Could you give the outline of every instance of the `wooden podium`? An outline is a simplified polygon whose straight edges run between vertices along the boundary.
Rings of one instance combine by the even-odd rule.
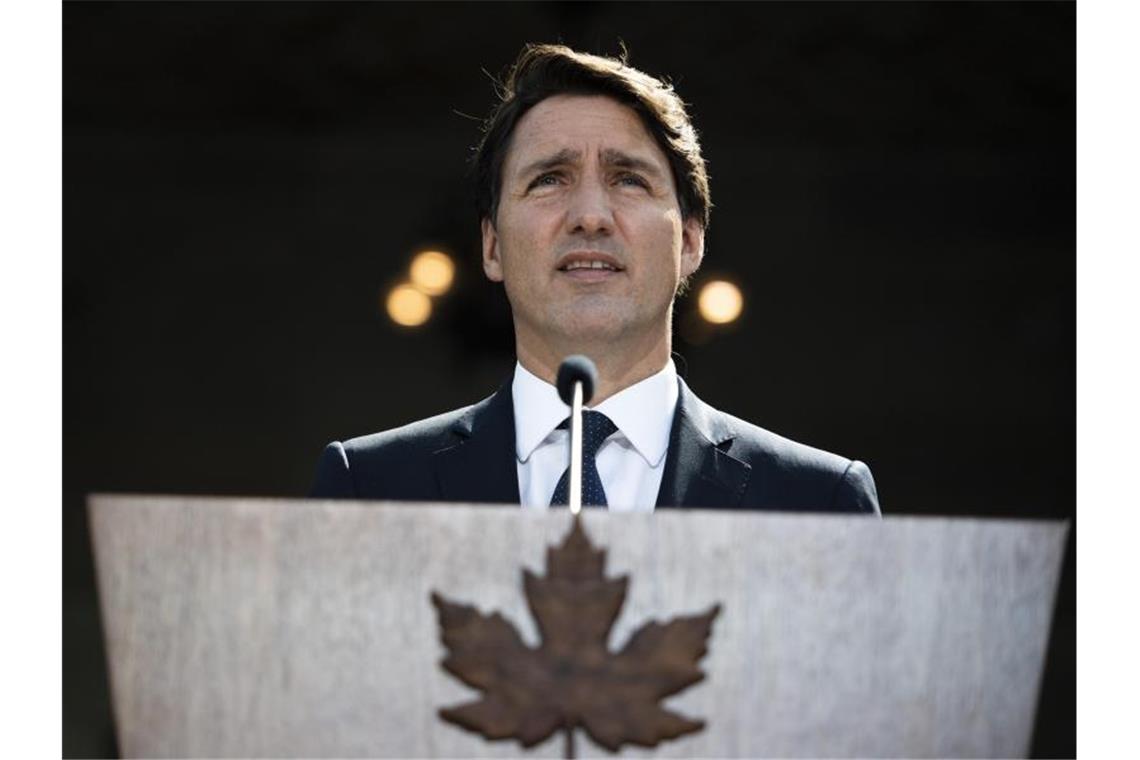
[[[548,547],[562,542],[572,523],[566,511],[538,512],[503,506],[96,495],[88,500],[120,751],[127,757],[562,757],[564,745],[557,737],[527,750],[515,741],[490,741],[440,719],[439,710],[480,696],[439,667],[445,653],[432,592],[505,616],[533,647],[539,636],[522,591],[522,570],[542,573]],[[615,651],[646,621],[702,612],[720,603],[701,665],[706,678],[664,701],[669,710],[704,721],[705,729],[647,749],[625,745],[618,754],[631,757],[1015,757],[1027,754],[1068,524],[1056,522],[894,517],[874,518],[707,510],[663,510],[651,515],[584,510],[584,529],[595,546],[606,549],[606,576],[629,575],[628,591],[608,644]],[[610,756],[578,731],[577,756]]]

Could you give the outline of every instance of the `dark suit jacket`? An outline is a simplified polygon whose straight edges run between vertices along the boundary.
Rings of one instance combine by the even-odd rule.
[[[763,509],[769,510],[880,513],[873,477],[866,465],[785,439],[713,408],[698,399],[680,379],[680,391],[657,506]],[[477,404],[387,431],[328,445],[322,455],[310,496],[320,498],[507,503],[520,503],[511,386],[509,382],[492,396]]]

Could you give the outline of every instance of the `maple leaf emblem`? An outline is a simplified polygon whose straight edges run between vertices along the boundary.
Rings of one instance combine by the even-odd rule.
[[[524,592],[542,638],[539,647],[529,648],[513,625],[497,612],[485,616],[472,606],[454,603],[435,592],[430,595],[439,615],[442,641],[448,652],[441,664],[446,671],[483,694],[482,699],[439,711],[441,718],[492,740],[514,738],[527,748],[542,742],[561,729],[566,731],[566,756],[573,757],[574,729],[581,726],[596,743],[615,753],[625,742],[645,747],[702,729],[704,722],[687,718],[660,706],[658,701],[704,679],[697,663],[707,651],[706,643],[720,604],[699,615],[675,618],[665,623],[649,622],[639,628],[619,652],[611,653],[606,643],[625,598],[629,577],[605,578],[605,551],[590,544],[578,516],[560,547],[548,547],[545,578],[523,569]]]

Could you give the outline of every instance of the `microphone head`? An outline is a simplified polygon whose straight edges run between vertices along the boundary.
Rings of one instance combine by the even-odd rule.
[[[557,372],[556,386],[560,397],[567,405],[571,405],[573,400],[573,390],[575,382],[581,382],[583,390],[583,404],[587,404],[592,397],[597,383],[597,371],[593,362],[587,357],[583,355],[573,355],[566,358],[561,364]]]

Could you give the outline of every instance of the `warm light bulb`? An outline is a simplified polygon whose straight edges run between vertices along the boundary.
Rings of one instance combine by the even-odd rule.
[[[701,288],[698,299],[698,306],[701,316],[707,321],[714,324],[727,324],[737,319],[741,313],[743,306],[743,298],[741,292],[737,286],[730,282],[719,280],[715,280],[707,283]]]
[[[402,284],[393,288],[387,297],[386,306],[389,317],[396,323],[403,326],[413,327],[421,325],[427,321],[431,313],[431,303],[428,297],[411,285]]]
[[[410,273],[412,285],[427,295],[436,296],[443,294],[449,289],[453,281],[455,268],[452,260],[447,254],[437,251],[426,251],[416,255],[411,264]]]

